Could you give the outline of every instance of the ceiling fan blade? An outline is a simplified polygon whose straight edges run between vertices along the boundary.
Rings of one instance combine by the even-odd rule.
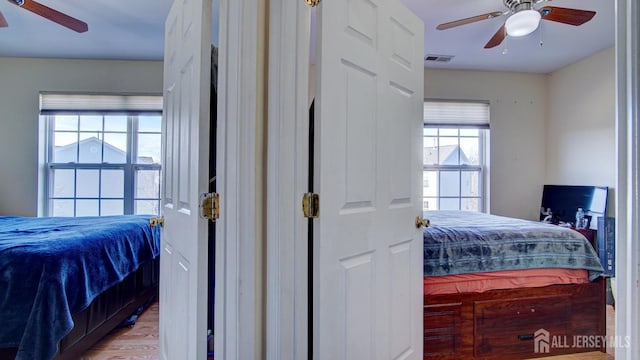
[[[8,24],[1,11],[0,14],[0,28],[3,27],[8,27]]]
[[[82,33],[88,31],[88,25],[84,22],[65,14],[32,0],[24,0],[24,4],[19,7],[25,9],[43,17],[77,32]]]
[[[494,35],[488,42],[485,46],[484,48],[487,49],[495,47],[501,44],[505,38],[507,34],[506,33],[506,28],[504,24]]]
[[[577,26],[581,25],[591,20],[595,16],[596,12],[592,11],[583,10],[567,8],[550,6],[545,6],[539,10],[544,20],[548,20],[562,23]]]
[[[439,30],[443,30],[463,25],[475,22],[494,18],[500,16],[505,12],[499,11],[492,12],[467,18],[453,21],[441,24],[435,28]]]

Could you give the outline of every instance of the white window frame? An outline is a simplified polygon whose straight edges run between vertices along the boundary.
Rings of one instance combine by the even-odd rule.
[[[458,171],[461,177],[463,171],[479,171],[479,192],[479,196],[463,196],[461,178],[459,183],[460,188],[457,197],[447,196],[442,196],[439,189],[436,198],[438,202],[438,209],[441,209],[440,202],[442,198],[458,198],[459,209],[462,207],[461,201],[465,198],[479,198],[479,212],[487,212],[489,208],[488,190],[489,178],[489,158],[488,154],[490,134],[490,103],[486,101],[445,99],[424,99],[424,128],[451,129],[458,129],[458,144],[460,144],[460,139],[468,136],[460,136],[460,129],[479,129],[479,165],[467,165],[463,164],[457,165],[427,164],[423,164],[423,171],[437,171],[439,177],[441,171]],[[429,107],[429,103],[437,105]],[[439,131],[437,137],[441,137]],[[423,203],[425,198],[423,193]],[[451,105],[445,108],[447,104]]]
[[[140,164],[135,162],[134,156],[137,152],[138,146],[137,140],[139,116],[161,116],[162,111],[129,112],[93,111],[89,112],[81,111],[53,111],[43,115],[46,129],[45,146],[45,172],[43,177],[45,186],[44,191],[44,216],[53,216],[53,200],[74,200],[73,216],[77,216],[77,200],[108,200],[112,198],[101,197],[99,192],[98,197],[77,197],[75,186],[73,197],[53,197],[53,181],[51,173],[56,170],[68,169],[79,170],[124,170],[123,215],[135,214],[135,200],[155,200],[160,206],[160,185],[158,189],[158,193],[156,198],[135,197],[136,177],[137,171],[151,170],[156,171],[161,171],[161,164]],[[126,162],[114,164],[108,163],[57,163],[51,161],[54,151],[54,128],[53,123],[56,115],[75,116],[79,117],[83,115],[102,116],[104,130],[104,116],[121,115],[127,115],[127,143]],[[99,215],[102,215],[100,202],[98,206]],[[79,143],[80,130],[68,132],[77,132]]]
[[[441,171],[458,171],[461,178],[464,171],[471,172],[478,172],[479,188],[479,196],[462,196],[462,178],[459,182],[459,196],[442,196],[439,191],[437,197],[428,197],[437,199],[438,203],[438,209],[440,209],[440,200],[443,198],[451,199],[458,198],[459,208],[461,208],[462,199],[479,199],[479,212],[485,212],[487,208],[486,193],[486,171],[487,173],[486,159],[487,135],[488,129],[469,126],[442,126],[425,124],[423,128],[440,129],[446,128],[453,129],[479,129],[479,134],[477,137],[479,141],[479,165],[470,165],[466,164],[454,165],[430,164],[423,164],[423,171],[437,171],[439,177]],[[462,136],[459,131],[457,136],[459,144],[461,138],[476,138],[476,136]],[[454,137],[451,135],[445,135],[445,137]],[[423,201],[427,198],[423,194]],[[436,135],[439,139],[440,134]]]

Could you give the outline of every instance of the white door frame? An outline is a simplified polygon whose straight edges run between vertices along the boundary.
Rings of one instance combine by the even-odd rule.
[[[270,0],[269,66],[268,175],[267,289],[267,359],[300,359],[307,356],[307,293],[306,220],[301,218],[300,206],[301,196],[305,192],[307,141],[308,92],[309,10],[303,0]],[[630,347],[616,349],[616,360],[631,360],[640,358],[640,244],[640,198],[640,126],[638,119],[640,96],[640,78],[637,67],[640,62],[638,43],[640,39],[640,7],[635,0],[616,0],[617,100],[617,130],[618,182],[616,192],[617,271],[616,276],[616,335],[624,339],[628,336]]]
[[[301,201],[303,193],[307,192],[308,166],[309,75],[310,19],[311,9],[303,0],[270,0],[268,118],[267,212],[267,309],[266,313],[267,359],[307,359],[308,344],[307,337],[308,320],[307,221],[302,215]]]
[[[640,283],[640,240],[638,236],[640,229],[640,200],[638,196],[640,189],[640,129],[638,121],[640,81],[638,66],[640,59],[638,55],[640,35],[640,7],[636,0],[617,0],[616,5],[616,62],[617,84],[617,119],[616,124],[618,164],[618,174],[616,194],[616,236],[617,240],[616,261],[616,292],[615,333],[624,342],[628,340],[629,347],[616,348],[615,359],[620,360],[640,359]]]
[[[258,52],[258,32],[259,0],[220,0],[219,60],[217,130],[217,191],[220,195],[220,206],[221,214],[216,224],[215,305],[214,345],[216,359],[256,359],[260,357],[262,337],[260,304],[262,299],[258,290],[260,281],[256,270],[260,255],[256,247],[260,234],[255,234],[258,208],[256,189],[262,180],[256,176],[257,98],[258,81],[257,70],[257,60],[262,54]]]

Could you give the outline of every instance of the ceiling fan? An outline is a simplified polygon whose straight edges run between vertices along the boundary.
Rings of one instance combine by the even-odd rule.
[[[537,29],[541,20],[547,20],[577,26],[584,24],[593,18],[596,12],[592,11],[550,6],[546,6],[539,9],[534,9],[534,4],[552,0],[503,0],[504,5],[509,9],[505,11],[497,11],[445,23],[441,24],[436,27],[439,31],[483,20],[491,19],[505,15],[509,15],[505,22],[488,42],[485,46],[486,49],[495,47],[502,43],[506,36],[517,37],[528,35]]]
[[[79,33],[87,32],[89,26],[84,22],[63,13],[44,5],[32,0],[6,0],[11,3],[31,12],[68,28]],[[0,11],[0,27],[8,27],[8,23],[2,13]]]

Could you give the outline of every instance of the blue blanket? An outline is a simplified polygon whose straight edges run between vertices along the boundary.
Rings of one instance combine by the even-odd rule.
[[[443,275],[539,268],[553,268],[584,269],[588,270],[590,280],[594,280],[604,271],[594,249],[583,235],[570,229],[549,224],[472,212],[454,211],[428,211],[423,215],[432,222],[430,227],[423,229],[424,239],[424,276],[439,276]]]
[[[0,217],[0,328],[0,348],[18,348],[17,359],[50,359],[56,354],[58,342],[73,328],[72,315],[87,307],[95,297],[133,272],[142,264],[158,256],[160,247],[160,231],[158,227],[149,227],[149,216],[111,216],[107,217],[45,218]]]

